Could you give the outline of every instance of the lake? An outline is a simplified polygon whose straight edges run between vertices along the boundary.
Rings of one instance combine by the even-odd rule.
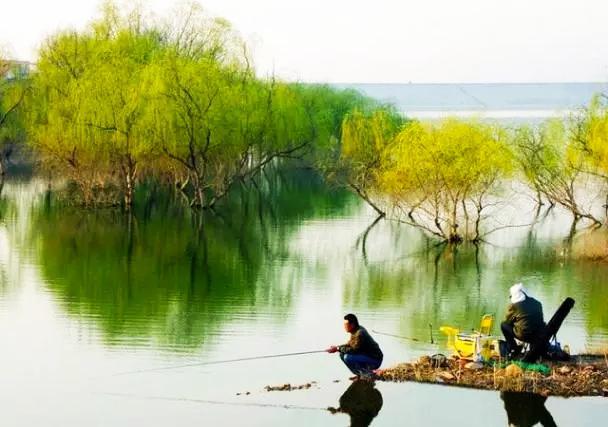
[[[549,117],[560,117],[588,105],[594,95],[608,92],[608,84],[604,82],[579,82],[575,83],[474,83],[452,84],[403,84],[399,83],[389,84],[341,84],[336,86],[342,88],[350,88],[358,90],[367,95],[392,104],[406,116],[427,120],[444,118],[450,116],[478,118],[484,120],[492,120],[509,123],[538,122]]]
[[[607,264],[570,261],[563,253],[570,217],[557,209],[548,213],[534,226],[496,232],[488,244],[445,251],[414,229],[384,220],[370,228],[375,215],[352,194],[327,187],[317,176],[305,170],[277,173],[258,180],[258,189],[235,194],[217,214],[194,214],[164,193],[145,202],[139,193],[133,218],[114,210],[88,211],[57,207],[45,181],[35,178],[10,179],[4,186],[0,206],[0,309],[2,422],[9,426],[128,426],[253,425],[327,426],[354,425],[507,425],[508,414],[530,423],[546,408],[558,425],[600,425],[608,422],[607,400],[602,398],[546,399],[429,385],[378,383],[374,387],[352,386],[338,356],[324,353],[225,364],[162,368],[254,356],[317,350],[346,341],[341,318],[347,312],[355,312],[369,330],[419,339],[413,341],[375,334],[385,353],[384,367],[429,353],[448,352],[438,326],[453,325],[472,330],[485,312],[501,318],[508,302],[508,287],[521,280],[544,304],[547,318],[567,295],[577,301],[558,338],[575,352],[605,346],[608,341]],[[310,389],[287,392],[265,392],[265,385],[300,384],[317,381]],[[331,414],[326,408],[340,406],[350,413]]]

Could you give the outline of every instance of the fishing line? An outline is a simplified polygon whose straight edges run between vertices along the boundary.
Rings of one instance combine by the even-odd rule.
[[[392,337],[400,339],[408,340],[416,342],[421,342],[421,340],[417,338],[413,338],[387,333],[374,330],[371,331],[376,334],[381,335]]]
[[[387,336],[399,339],[407,340],[415,342],[423,343],[427,343],[418,338],[409,337],[388,333],[375,330],[371,331],[376,334],[381,335]],[[436,344],[434,339],[433,334],[432,324],[429,324],[430,332],[430,344],[434,345],[438,345]]]
[[[311,354],[320,353],[325,353],[327,350],[315,350],[311,351],[307,351],[290,353],[257,356],[213,361],[192,363],[186,364],[169,366],[157,368],[144,369],[124,372],[111,375],[114,376],[121,376],[142,373],[177,369],[182,368],[201,366],[247,361],[274,358],[287,357]]]
[[[328,411],[328,408],[312,407],[293,405],[289,405],[249,402],[238,402],[220,401],[197,399],[173,397],[153,396],[138,395],[125,393],[93,392],[95,394],[119,397],[126,397],[145,400],[156,400],[180,402],[217,405],[254,407],[269,408],[294,409],[302,410],[321,411]]]

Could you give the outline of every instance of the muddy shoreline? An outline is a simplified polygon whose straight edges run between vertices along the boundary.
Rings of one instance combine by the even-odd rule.
[[[576,355],[566,362],[542,362],[548,369],[542,369],[546,373],[524,369],[515,364],[476,364],[453,358],[446,359],[439,367],[430,357],[421,357],[418,361],[399,364],[389,368],[377,370],[377,379],[382,381],[427,383],[487,390],[534,393],[544,396],[560,396],[564,397],[587,396],[599,396],[608,397],[608,357],[596,355]]]

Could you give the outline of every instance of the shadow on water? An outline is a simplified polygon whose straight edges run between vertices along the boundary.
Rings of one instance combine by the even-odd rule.
[[[529,393],[507,392],[501,392],[500,396],[504,403],[504,407],[507,414],[509,426],[518,427],[530,427],[539,424],[545,427],[556,427],[557,425],[545,405],[547,398],[540,395]]]
[[[339,408],[329,408],[332,413],[340,412],[346,414],[350,417],[350,427],[365,427],[370,425],[382,408],[383,404],[383,400],[382,395],[373,382],[361,380],[352,383],[342,395],[339,400]]]

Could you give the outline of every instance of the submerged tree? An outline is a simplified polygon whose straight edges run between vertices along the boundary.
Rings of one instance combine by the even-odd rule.
[[[346,116],[342,125],[341,152],[334,168],[330,170],[331,176],[352,190],[365,201],[381,216],[385,216],[386,212],[381,203],[382,195],[378,183],[380,169],[387,150],[395,143],[396,136],[405,122],[405,119],[388,106],[368,111],[356,110]]]
[[[518,161],[530,186],[535,192],[539,201],[543,195],[552,205],[557,203],[572,213],[575,223],[584,218],[591,220],[595,224],[602,223],[584,207],[577,192],[580,182],[583,178],[583,168],[585,157],[570,140],[566,124],[560,120],[551,120],[535,128],[523,127],[517,131],[514,139]]]
[[[581,110],[571,118],[570,123],[571,138],[574,148],[580,151],[584,158],[584,163],[582,166],[582,171],[593,176],[598,177],[605,183],[608,183],[608,105],[605,97],[597,95],[593,99],[588,107]],[[608,192],[607,192],[604,206],[606,218],[608,219]]]
[[[108,4],[101,19],[93,23],[87,31],[61,33],[51,38],[41,50],[37,72],[34,78],[34,95],[32,101],[31,142],[41,155],[44,165],[78,185],[84,204],[91,204],[101,202],[118,203],[120,198],[127,208],[132,205],[134,188],[141,169],[147,168],[145,163],[154,151],[150,135],[151,116],[149,111],[150,75],[151,65],[162,49],[162,36],[156,29],[146,26],[140,13],[136,11],[123,17],[118,14],[116,8]]]
[[[511,171],[511,154],[501,130],[493,126],[475,122],[467,122],[452,119],[436,124],[424,124],[415,122],[405,127],[396,138],[396,143],[385,153],[380,173],[380,187],[392,203],[397,215],[406,221],[448,242],[459,242],[464,239],[479,240],[481,236],[481,226],[486,210],[496,201],[495,196],[501,182]]]

